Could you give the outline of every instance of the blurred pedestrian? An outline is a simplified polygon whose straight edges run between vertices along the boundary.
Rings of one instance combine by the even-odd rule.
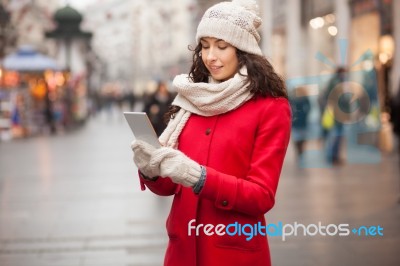
[[[260,37],[257,30],[261,23],[256,2],[252,0],[235,0],[214,5],[206,11],[197,28],[196,41],[197,45],[193,50],[193,63],[188,75],[179,75],[174,78],[173,84],[178,94],[172,104],[169,114],[171,119],[159,139],[162,147],[158,149],[143,141],[133,141],[132,147],[143,190],[147,187],[156,194],[162,196],[175,195],[166,226],[170,238],[164,261],[165,266],[207,265],[264,266],[271,265],[264,215],[273,207],[280,174],[290,136],[291,114],[284,82],[276,73],[259,48]],[[235,233],[228,235],[221,227],[230,225],[240,226]],[[250,225],[259,227],[257,231],[241,230]]]
[[[136,99],[135,94],[134,94],[132,89],[128,89],[127,93],[125,95],[125,100],[127,103],[129,107],[129,110],[133,111],[135,107],[136,101]]]
[[[346,93],[344,86],[346,79],[346,69],[343,67],[338,67],[335,73],[331,79],[322,95],[321,104],[321,108],[322,112],[321,117],[321,121],[323,134],[323,138],[325,142],[326,158],[328,163],[337,164],[343,163],[340,156],[343,131],[343,124],[344,120],[343,113],[350,113],[350,107],[349,107],[351,95]]]
[[[50,131],[51,134],[56,134],[56,124],[54,110],[54,106],[52,101],[50,98],[50,94],[48,89],[47,87],[47,91],[45,97],[44,115],[46,122],[47,126]]]
[[[11,114],[11,124],[12,134],[13,138],[22,138],[27,136],[27,128],[26,126],[27,122],[26,120],[27,112],[26,108],[27,104],[24,97],[22,93],[18,92],[17,92],[15,96],[15,102],[14,102]]]
[[[398,152],[400,157],[400,85],[399,83],[399,88],[396,94],[392,99],[390,103],[390,120],[393,126],[393,132],[397,137]]]
[[[166,126],[165,119],[164,120],[165,115],[168,111],[169,107],[171,104],[173,99],[173,95],[168,91],[167,86],[164,82],[160,81],[158,84],[156,92],[148,97],[145,102],[144,110],[148,115],[151,122],[158,136],[163,132]]]
[[[292,134],[296,152],[297,158],[299,161],[303,153],[307,137],[308,127],[308,116],[310,112],[311,108],[311,104],[308,97],[307,92],[305,87],[299,87],[294,90],[292,96],[291,94],[290,101],[291,105],[293,114],[292,127]]]

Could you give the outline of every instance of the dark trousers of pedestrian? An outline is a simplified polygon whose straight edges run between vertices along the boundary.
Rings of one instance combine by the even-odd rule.
[[[340,156],[341,146],[343,135],[343,127],[342,125],[338,125],[336,124],[329,132],[327,135],[326,140],[326,159],[328,163],[337,164],[341,162]]]

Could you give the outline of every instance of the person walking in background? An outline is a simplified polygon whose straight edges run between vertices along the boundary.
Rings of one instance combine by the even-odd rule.
[[[53,102],[51,101],[49,93],[47,88],[47,92],[45,96],[45,97],[44,116],[46,121],[47,126],[50,131],[51,134],[56,134],[56,130],[55,119]]]
[[[393,131],[394,133],[397,137],[398,151],[400,155],[400,86],[399,84],[399,88],[396,94],[392,99],[390,105],[390,120],[393,125]]]
[[[135,107],[136,102],[136,98],[134,92],[133,94],[133,90],[129,88],[125,94],[125,102],[128,104],[130,112],[131,111],[133,111]]]
[[[292,127],[292,134],[296,152],[297,159],[300,160],[302,155],[304,151],[304,147],[306,142],[308,129],[308,116],[311,109],[311,104],[308,97],[307,92],[305,87],[297,87],[293,92],[290,98],[290,102],[292,109],[293,114]]]
[[[276,73],[271,65],[263,55],[259,46],[260,36],[256,30],[261,24],[256,2],[251,0],[235,0],[216,4],[206,11],[197,28],[196,46],[193,50],[193,63],[189,73],[176,76],[172,82],[177,93],[169,112],[169,123],[159,139],[162,147],[158,148],[139,140],[132,141],[133,159],[138,168],[142,190],[148,188],[154,193],[162,196],[175,195],[166,225],[169,241],[164,260],[165,266],[231,266],[271,266],[269,246],[265,230],[250,237],[243,234],[210,234],[205,231],[220,224],[226,226],[237,223],[242,226],[246,224],[266,226],[265,215],[274,205],[278,182],[290,137],[291,113],[284,82]]]
[[[148,97],[145,101],[144,112],[146,112],[158,136],[160,136],[166,126],[165,119],[164,120],[165,115],[168,111],[170,105],[171,105],[173,98],[173,94],[168,91],[167,86],[164,82],[160,81],[158,84],[156,92]]]
[[[343,118],[340,113],[350,113],[350,99],[351,95],[345,93],[343,84],[346,80],[346,69],[343,67],[338,67],[334,75],[329,82],[325,91],[323,92],[320,104],[322,112],[321,116],[322,132],[323,138],[325,142],[326,157],[327,163],[338,164],[342,163],[340,156],[343,131]],[[341,95],[344,97],[339,97]]]

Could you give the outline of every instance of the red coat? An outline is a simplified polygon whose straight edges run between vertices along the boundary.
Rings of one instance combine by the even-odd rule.
[[[266,236],[257,235],[247,242],[244,235],[238,236],[222,235],[206,235],[200,226],[199,235],[195,236],[196,230],[192,229],[190,237],[188,223],[195,218],[193,226],[201,224],[210,224],[214,226],[221,224],[227,225],[237,222],[242,225],[247,224],[255,225],[259,222],[265,226],[264,214],[273,207],[279,178],[290,136],[291,118],[291,111],[287,100],[283,98],[258,98],[247,102],[237,109],[227,113],[211,117],[204,117],[192,114],[181,134],[179,140],[179,149],[189,157],[207,168],[207,177],[204,187],[198,196],[193,193],[191,188],[183,187],[174,183],[168,178],[159,178],[156,182],[141,180],[143,191],[146,185],[150,190],[159,195],[175,195],[169,216],[166,225],[169,238],[169,242],[165,257],[164,265],[171,266],[222,266],[226,265],[245,266],[267,266],[271,264],[268,244]]]

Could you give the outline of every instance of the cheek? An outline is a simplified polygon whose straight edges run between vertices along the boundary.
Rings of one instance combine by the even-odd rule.
[[[226,62],[229,64],[229,68],[232,69],[236,69],[238,65],[238,60],[235,58],[230,57]]]
[[[204,65],[206,66],[206,59],[207,57],[205,53],[201,53],[201,59]]]
[[[233,66],[238,64],[238,59],[235,52],[234,51],[230,51],[230,52],[226,54],[223,56],[223,60],[230,65]]]
[[[235,60],[233,60],[229,62],[229,67],[227,69],[229,76],[232,77],[235,75],[238,69],[238,62]]]

